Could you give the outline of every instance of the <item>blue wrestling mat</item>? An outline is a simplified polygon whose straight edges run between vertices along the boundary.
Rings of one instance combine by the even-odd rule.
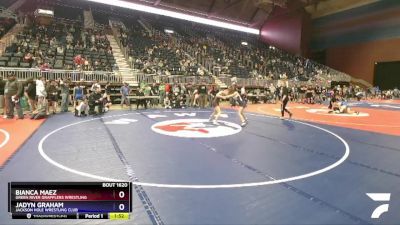
[[[47,120],[0,172],[1,185],[5,187],[9,181],[129,181],[134,184],[133,210],[130,221],[47,221],[51,224],[339,224],[398,224],[400,220],[400,137],[372,133],[337,127],[276,118],[258,114],[246,113],[250,123],[242,129],[236,111],[228,110],[223,113],[217,125],[208,121],[211,110],[152,111],[121,111],[111,112],[101,117],[75,118],[70,114],[55,115]],[[388,211],[377,219],[371,218],[372,213],[382,202],[373,201],[366,193],[391,193]],[[6,211],[6,188],[1,188],[0,195],[4,198],[0,208],[0,224],[35,224],[39,221],[27,220],[11,220]]]

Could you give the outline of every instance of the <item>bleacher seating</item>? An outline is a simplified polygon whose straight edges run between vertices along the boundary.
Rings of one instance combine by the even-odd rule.
[[[3,8],[7,8],[10,7],[14,2],[15,4],[15,0],[1,0],[0,2],[0,6],[5,7]]]
[[[156,34],[164,34],[164,29],[167,28],[176,31],[173,35],[178,45],[171,45],[174,51],[181,49],[185,51],[190,55],[197,59],[196,65],[206,62],[204,59],[212,59],[212,65],[221,68],[223,73],[242,78],[273,79],[279,79],[283,75],[290,79],[305,81],[323,78],[329,79],[335,76],[344,76],[344,75],[325,66],[311,61],[302,57],[293,55],[262,42],[255,36],[248,35],[234,31],[222,29],[164,17],[144,16],[147,24],[151,24]],[[240,45],[242,41],[246,41],[249,45],[245,46]],[[169,57],[175,61],[174,55],[170,53]],[[171,46],[170,40],[165,40]]]
[[[0,18],[0,40],[15,24],[16,23],[14,19],[10,18]]]
[[[93,18],[95,21],[97,23],[101,25],[107,25],[109,20],[108,17],[109,16],[105,14],[97,11],[94,11],[92,12]]]
[[[83,19],[83,13],[82,9],[75,7],[74,8],[72,7],[61,5],[55,5],[54,8],[54,13],[57,17],[71,20],[75,20],[79,21]]]
[[[301,57],[290,54],[261,42],[257,36],[249,35],[234,31],[158,16],[154,16],[139,13],[136,18],[125,21],[125,25],[129,29],[121,29],[119,38],[123,47],[128,49],[129,61],[133,67],[147,74],[170,75],[206,75],[213,72],[214,68],[218,68],[218,74],[233,76],[240,78],[271,79],[279,79],[284,75],[290,79],[302,81],[310,81],[324,77],[329,79],[333,76],[340,76],[334,70]],[[92,9],[93,16],[97,26],[94,30],[85,30],[82,25],[82,9],[59,5],[55,5],[55,21],[50,26],[43,26],[35,25],[27,27],[17,37],[17,42],[8,47],[0,58],[0,67],[40,68],[44,65],[49,68],[58,69],[76,69],[100,71],[111,71],[115,63],[110,44],[105,35],[109,17],[104,10],[97,11]],[[79,54],[88,63],[77,63],[75,59]],[[171,35],[164,32],[165,27],[176,32]],[[241,41],[246,41],[248,45],[242,46]],[[146,24],[147,29],[143,28],[141,24]],[[122,20],[127,18],[118,18]]]
[[[115,62],[110,44],[105,35],[105,29],[86,30],[82,28],[81,22],[74,22],[62,20],[55,20],[51,25],[46,26],[34,24],[33,26],[26,27],[17,37],[17,42],[7,47],[5,52],[0,59],[0,65],[11,67],[20,67],[24,68],[39,67],[45,64],[54,69],[76,69],[106,71],[111,71]],[[75,59],[80,54],[82,58],[81,63],[76,63]]]

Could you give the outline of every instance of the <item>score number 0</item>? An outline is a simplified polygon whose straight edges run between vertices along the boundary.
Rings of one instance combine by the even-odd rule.
[[[119,197],[119,198],[123,199],[125,196],[125,192],[124,191],[120,191],[118,195]],[[120,206],[118,207],[120,211],[123,211],[125,209],[125,205],[122,203],[118,205]]]

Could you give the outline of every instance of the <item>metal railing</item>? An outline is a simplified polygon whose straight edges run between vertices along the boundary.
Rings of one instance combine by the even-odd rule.
[[[365,80],[352,77],[351,82],[357,84],[362,85],[368,88],[374,87],[373,86],[373,85],[366,81]]]
[[[121,75],[115,74],[114,72],[96,71],[88,71],[66,70],[42,70],[35,68],[14,68],[0,67],[0,77],[6,80],[7,75],[11,73],[16,75],[18,80],[26,80],[30,78],[38,78],[44,76],[46,80],[50,80],[69,79],[74,82],[83,80],[88,81],[98,80],[100,82],[122,83],[124,81]],[[149,74],[145,74],[141,72],[133,72],[132,77],[136,79],[137,82],[142,83],[148,83],[146,84],[155,83],[165,82],[172,83],[199,83],[203,82],[208,83],[213,83],[215,82],[213,78],[209,76],[195,76],[173,75],[167,76],[163,75]]]
[[[264,87],[268,86],[272,83],[276,86],[278,83],[283,81],[277,80],[266,79],[248,78],[235,78],[237,85],[241,86],[250,87]],[[325,80],[311,81],[299,81],[287,80],[289,81],[284,81],[284,82],[288,82],[290,86],[294,85],[305,86],[311,85],[312,86],[318,85],[319,86],[329,87],[331,83]],[[223,76],[217,77],[220,81],[229,86],[232,82],[232,76],[227,75],[229,74],[224,74]]]
[[[253,86],[260,87],[265,87],[266,85],[270,85],[271,83],[275,84],[278,82],[275,80],[260,79],[250,78],[235,78],[237,85],[242,86],[248,87],[250,86],[255,87]],[[218,79],[225,84],[229,86],[232,82],[232,77],[230,76],[226,76],[226,74],[223,76],[219,76]]]
[[[88,81],[99,80],[97,81],[101,82],[122,83],[122,78],[120,75],[116,75],[114,72],[96,71],[88,71],[66,70],[42,70],[35,68],[0,68],[0,77],[6,78],[9,73],[15,74],[18,80],[26,80],[30,78],[38,78],[44,76],[46,80],[72,79],[70,80],[74,82],[83,80]]]
[[[137,81],[140,83],[148,83],[146,84],[155,83],[162,83],[160,82],[169,83],[203,83],[201,82],[208,83],[214,83],[215,81],[212,77],[208,76],[194,76],[176,75],[172,75],[168,76],[164,75],[149,74],[137,73],[133,76],[136,76]]]

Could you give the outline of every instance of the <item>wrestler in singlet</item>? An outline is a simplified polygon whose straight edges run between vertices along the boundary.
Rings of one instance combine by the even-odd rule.
[[[213,100],[213,104],[214,110],[212,114],[209,119],[209,120],[215,124],[217,124],[217,120],[219,117],[221,113],[221,110],[219,104],[221,99],[227,99],[233,97],[237,94],[236,89],[236,84],[234,83],[226,89],[217,93]]]

